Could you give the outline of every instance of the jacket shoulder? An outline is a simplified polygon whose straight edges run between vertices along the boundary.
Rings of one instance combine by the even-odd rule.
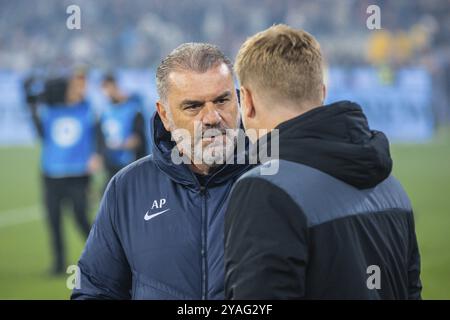
[[[140,177],[148,177],[149,174],[155,174],[158,170],[155,164],[154,159],[152,154],[150,154],[133,162],[120,170],[112,179],[116,182],[115,183],[120,185]]]
[[[299,163],[283,160],[272,160],[254,168],[242,176],[238,181],[249,179],[261,179],[267,181],[285,191],[307,215],[309,225],[313,226],[350,215],[380,212],[393,209],[399,209],[405,211],[413,211],[409,198],[398,180],[392,175],[373,188],[365,189],[359,189],[344,182],[328,174],[314,168]]]

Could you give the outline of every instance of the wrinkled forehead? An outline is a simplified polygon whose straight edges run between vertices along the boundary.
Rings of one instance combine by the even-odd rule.
[[[173,103],[176,103],[183,100],[210,101],[212,100],[226,91],[233,92],[234,88],[233,76],[229,68],[225,63],[222,63],[202,73],[191,70],[178,69],[171,72],[168,77],[169,81],[168,99]]]

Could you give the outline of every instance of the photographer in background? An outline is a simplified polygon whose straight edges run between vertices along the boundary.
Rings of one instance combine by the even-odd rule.
[[[73,207],[77,224],[84,236],[87,237],[90,230],[87,214],[88,208],[88,192],[91,174],[99,168],[99,158],[95,153],[95,117],[90,105],[85,99],[86,77],[84,71],[75,71],[69,79],[63,78],[50,79],[45,82],[42,94],[33,92],[34,82],[32,78],[25,81],[25,89],[28,104],[36,130],[42,142],[41,168],[43,177],[44,199],[51,235],[54,258],[53,267],[51,273],[57,275],[65,272],[65,254],[61,222],[63,202],[68,201]]]
[[[100,147],[104,162],[104,165],[108,173],[108,181],[122,168],[147,154],[146,148],[147,144],[145,132],[145,123],[143,113],[141,100],[139,96],[135,95],[126,96],[119,87],[115,77],[111,74],[107,74],[103,79],[102,86],[103,92],[109,100],[108,104],[100,119]]]

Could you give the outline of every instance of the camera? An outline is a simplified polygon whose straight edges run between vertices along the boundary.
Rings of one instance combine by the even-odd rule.
[[[24,89],[26,97],[26,102],[29,104],[43,103],[51,107],[55,107],[60,106],[65,104],[68,85],[69,80],[65,77],[61,77],[46,79],[39,78],[31,76],[27,78],[24,82]]]

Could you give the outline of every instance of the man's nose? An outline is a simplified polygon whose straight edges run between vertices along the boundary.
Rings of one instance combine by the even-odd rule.
[[[203,110],[204,112],[202,119],[202,122],[204,126],[212,126],[216,125],[222,121],[221,115],[220,114],[213,103],[207,102]]]

